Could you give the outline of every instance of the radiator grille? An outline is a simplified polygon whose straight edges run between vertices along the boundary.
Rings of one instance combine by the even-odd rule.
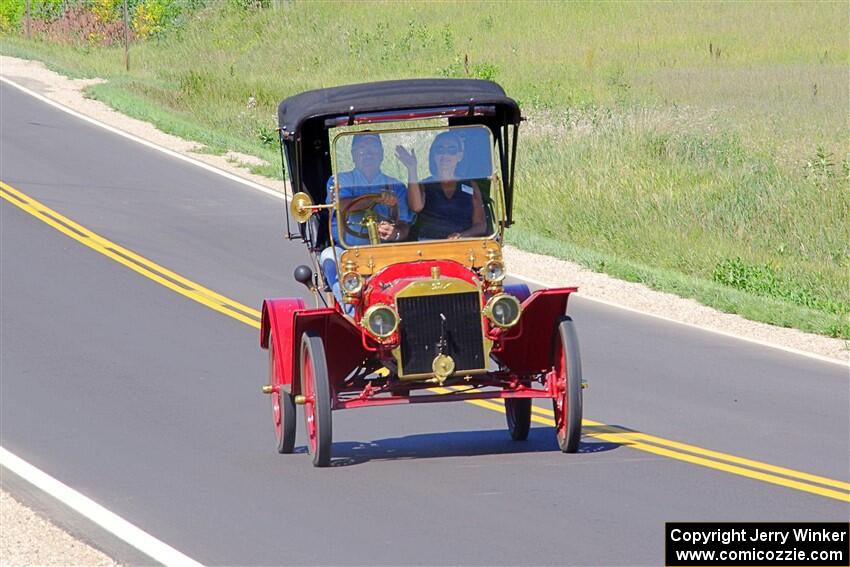
[[[438,353],[437,346],[440,338],[441,326],[441,312],[446,318],[446,328],[447,348],[445,354],[452,356],[456,365],[456,372],[481,369],[485,367],[480,300],[478,292],[465,292],[448,294],[413,297],[398,297],[396,304],[400,316],[401,360],[404,375],[431,373],[433,359]]]

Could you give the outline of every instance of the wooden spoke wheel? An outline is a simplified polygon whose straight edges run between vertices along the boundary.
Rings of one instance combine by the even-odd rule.
[[[580,445],[582,416],[582,378],[578,339],[576,334],[573,320],[569,316],[565,316],[559,321],[554,334],[554,366],[556,393],[553,402],[557,440],[561,451],[567,453],[574,453],[578,451]]]
[[[302,337],[300,356],[302,387],[302,392],[305,397],[304,411],[308,442],[308,449],[315,467],[325,467],[330,464],[332,439],[331,396],[326,356],[322,338],[314,333],[307,332]]]
[[[271,395],[274,426],[278,452],[284,454],[292,453],[294,449],[296,432],[296,421],[294,396],[281,390],[282,386],[274,371],[276,357],[272,335],[270,330],[268,347],[269,357],[269,383],[275,388]]]
[[[527,439],[530,429],[532,400],[529,398],[505,398],[505,412],[508,429],[512,439],[519,441],[523,441]]]

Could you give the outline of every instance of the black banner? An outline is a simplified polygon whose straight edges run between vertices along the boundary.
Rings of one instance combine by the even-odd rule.
[[[679,523],[665,523],[665,566],[671,567],[731,566],[744,567],[755,566],[850,567],[850,524],[833,522],[766,522],[714,523],[683,522]]]

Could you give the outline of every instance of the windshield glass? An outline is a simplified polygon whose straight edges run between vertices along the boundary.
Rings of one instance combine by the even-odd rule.
[[[341,134],[334,141],[334,175],[329,182],[328,202],[335,198],[337,206],[332,217],[332,232],[336,243],[347,247],[417,241],[482,237],[491,235],[497,223],[493,216],[496,188],[492,186],[494,178],[493,144],[490,131],[482,126],[415,130],[353,132]],[[330,191],[336,179],[336,191]]]

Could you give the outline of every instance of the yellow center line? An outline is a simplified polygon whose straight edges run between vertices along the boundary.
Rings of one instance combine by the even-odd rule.
[[[762,462],[732,455],[684,443],[618,427],[595,421],[584,419],[582,424],[597,428],[605,428],[607,433],[617,434],[655,444],[677,449],[712,458],[767,471],[794,478],[850,491],[850,483],[840,481]],[[554,415],[552,411],[538,406],[531,406],[534,413],[550,417]]]
[[[584,434],[593,437],[646,452],[769,483],[843,501],[850,502],[850,494],[806,483],[814,483],[850,491],[849,483],[731,455],[590,420],[583,419]],[[226,297],[161,266],[91,231],[0,180],[0,197],[75,240],[181,295],[255,328],[260,328],[260,311]],[[554,427],[553,411],[533,405],[532,421]],[[470,404],[490,410],[505,413],[503,400],[466,400]],[[453,390],[444,388],[432,388],[436,393],[450,394]]]
[[[260,326],[260,312],[230,299],[181,276],[91,231],[5,183],[0,180],[0,196],[18,207],[64,234],[146,277],[190,299],[256,328]]]
[[[582,433],[599,438],[603,435],[609,437],[615,435],[622,441],[630,446],[634,446],[635,441],[642,441],[642,446],[648,443],[689,452],[699,456],[711,458],[785,476],[796,479],[850,491],[850,483],[749,459],[643,433],[587,419],[582,419],[583,428],[590,428]],[[532,421],[543,424],[554,426],[554,411],[532,404]],[[487,409],[504,412],[504,404],[502,399],[489,401],[492,406]]]

